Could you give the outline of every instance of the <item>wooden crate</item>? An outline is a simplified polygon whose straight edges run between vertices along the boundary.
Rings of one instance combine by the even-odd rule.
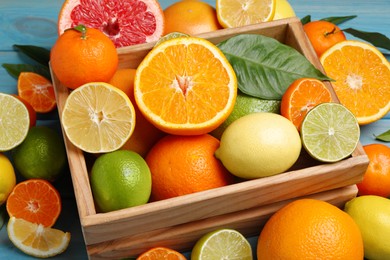
[[[91,259],[111,259],[135,256],[153,246],[166,246],[179,250],[190,250],[198,238],[207,232],[224,227],[234,228],[246,235],[257,235],[268,218],[278,209],[292,200],[304,197],[309,197],[327,201],[339,207],[357,195],[356,183],[360,182],[368,164],[368,160],[360,143],[350,158],[331,164],[322,164],[314,160],[303,151],[295,165],[287,172],[274,176],[248,181],[210,190],[107,213],[98,213],[95,208],[88,175],[91,163],[83,152],[70,143],[64,134],[69,164],[80,220],[88,254]],[[241,33],[250,33],[266,35],[295,48],[304,55],[319,69],[323,69],[303,30],[302,25],[296,17],[239,28],[226,29],[200,35],[215,43]],[[150,43],[118,49],[121,68],[136,68],[143,58],[154,45]],[[55,87],[59,114],[61,115],[69,90],[52,74]],[[338,102],[331,85],[326,83],[332,92],[334,100]]]

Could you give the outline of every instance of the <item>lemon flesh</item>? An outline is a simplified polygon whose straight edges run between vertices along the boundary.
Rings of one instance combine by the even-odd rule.
[[[257,112],[241,117],[228,126],[222,135],[220,142],[220,147],[216,150],[215,155],[221,161],[228,171],[240,178],[251,179],[269,176],[282,173],[290,168],[297,160],[300,154],[301,148],[301,140],[298,131],[291,121],[278,114],[262,112]]]
[[[69,245],[70,239],[70,233],[61,231],[57,229],[45,227],[43,225],[32,223],[22,219],[11,217],[9,220],[7,227],[8,235],[13,244],[22,251],[27,254],[36,257],[42,258],[46,258],[54,256],[59,254],[65,251]]]
[[[364,250],[365,258],[370,259],[383,260],[390,259],[390,200],[383,197],[372,195],[367,195],[363,196],[357,197],[347,202],[345,205],[344,211],[350,215],[359,227],[363,238]]]
[[[65,133],[67,137],[73,145],[86,152],[93,153],[103,153],[117,150],[123,146],[133,133],[135,125],[135,112],[134,107],[128,96],[121,90],[107,83],[101,82],[91,82],[81,86],[71,92],[66,101],[62,115],[61,122]]]

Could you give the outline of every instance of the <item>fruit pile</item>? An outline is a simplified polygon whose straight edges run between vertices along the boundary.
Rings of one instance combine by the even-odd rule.
[[[180,1],[163,10],[155,0],[139,0],[133,9],[131,1],[107,1],[107,5],[96,6],[94,1],[66,0],[58,17],[59,36],[50,53],[50,66],[57,80],[70,91],[59,117],[65,137],[84,153],[94,155],[89,177],[97,212],[109,212],[225,186],[240,182],[284,173],[294,166],[304,149],[314,160],[327,163],[337,162],[351,155],[358,145],[360,134],[359,125],[372,123],[386,115],[390,109],[389,94],[390,64],[376,48],[366,43],[347,40],[337,26],[323,22],[310,22],[303,27],[327,75],[316,69],[304,57],[287,46],[267,37],[250,35],[239,35],[216,44],[196,35],[225,28],[237,27],[294,16],[294,12],[286,0],[255,0],[245,8],[231,0],[216,0],[216,9],[201,1],[192,0]],[[37,257],[47,257],[61,253],[68,247],[70,233],[52,228],[61,212],[61,197],[52,183],[57,180],[66,163],[66,154],[62,141],[50,128],[36,126],[36,113],[48,113],[56,107],[53,84],[37,73],[25,72],[19,75],[17,96],[1,94],[0,117],[3,123],[0,151],[12,153],[13,163],[5,156],[0,156],[1,176],[0,199],[10,217],[7,228],[10,239],[20,250]],[[261,231],[256,252],[258,259],[285,258],[304,259],[314,255],[318,258],[333,256],[342,259],[378,259],[390,257],[386,236],[375,236],[368,230],[390,230],[389,196],[390,192],[390,148],[384,145],[364,146],[371,162],[362,182],[358,184],[359,196],[346,204],[344,211],[326,202],[308,199],[297,200],[288,204],[272,216]],[[191,259],[220,259],[227,256],[253,260],[254,253],[245,237],[235,230],[219,229],[204,235],[193,247]],[[119,68],[118,48],[149,42],[156,43],[137,68]],[[185,259],[181,253],[165,247],[156,247],[140,255],[137,259],[161,259],[165,254]],[[108,22],[97,21],[90,8],[97,8],[108,16]],[[325,40],[317,33],[321,30],[331,30],[332,40]],[[369,224],[363,210],[370,210],[375,221]],[[13,164],[25,180],[17,184]],[[30,237],[51,242],[39,244],[28,243]],[[367,70],[358,69],[364,59]],[[287,55],[292,61],[281,65]],[[325,81],[332,79],[333,91]],[[292,67],[296,62],[301,68]]]

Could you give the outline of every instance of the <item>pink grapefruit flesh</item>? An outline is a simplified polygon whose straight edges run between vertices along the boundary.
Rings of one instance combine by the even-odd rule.
[[[60,36],[66,29],[72,28],[80,24],[90,27],[98,29],[105,33],[114,43],[116,47],[123,47],[143,43],[156,41],[162,36],[164,29],[164,23],[163,12],[159,3],[155,0],[66,0],[63,5],[59,15],[58,24],[58,32]]]

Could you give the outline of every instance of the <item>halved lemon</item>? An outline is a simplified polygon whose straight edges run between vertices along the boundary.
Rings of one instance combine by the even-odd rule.
[[[67,232],[62,231],[57,229],[45,227],[41,224],[37,224],[18,218],[10,217],[7,227],[8,235],[13,244],[22,251],[27,254],[36,257],[45,258],[54,256],[59,254],[65,251],[69,244],[71,235]]]
[[[71,142],[77,147],[85,152],[94,153],[105,153],[117,150],[123,146],[133,133],[135,125],[135,112],[134,107],[129,98],[123,91],[107,83],[99,82],[92,82],[83,85],[71,92],[67,99],[63,109],[61,121],[66,135]]]
[[[220,24],[225,28],[231,28],[244,26],[273,20],[275,14],[276,6],[276,0],[254,0],[250,1],[244,0],[216,0],[216,7],[217,17]]]

